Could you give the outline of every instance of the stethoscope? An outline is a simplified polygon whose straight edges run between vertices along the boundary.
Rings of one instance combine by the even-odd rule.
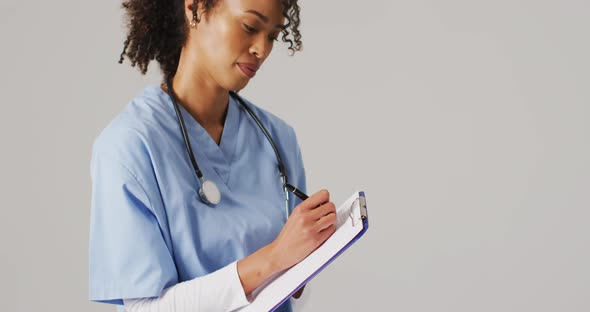
[[[199,168],[193,153],[183,118],[175,97],[171,82],[171,77],[166,78],[166,84],[170,98],[174,106],[188,154],[193,167],[198,179],[202,183],[198,191],[199,196],[203,202],[215,206],[221,201],[221,192],[214,181],[204,178],[203,174]],[[254,120],[272,147],[278,162],[278,166],[285,196],[285,206],[286,216],[289,217],[289,195],[288,188],[297,189],[288,183],[286,169],[275,143],[267,130],[256,115],[240,96],[233,91],[229,91],[230,96],[236,99]]]

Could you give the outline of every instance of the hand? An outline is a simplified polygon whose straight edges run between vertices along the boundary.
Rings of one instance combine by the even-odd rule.
[[[292,297],[296,299],[299,299],[301,296],[304,290],[305,286],[305,285],[301,287],[298,291],[294,293]]]
[[[289,268],[298,263],[311,253],[334,233],[336,229],[335,225],[336,221],[336,209],[334,203],[329,201],[329,192],[326,190],[321,190],[296,206],[278,236],[272,244],[273,256],[273,262],[277,270],[281,271]]]

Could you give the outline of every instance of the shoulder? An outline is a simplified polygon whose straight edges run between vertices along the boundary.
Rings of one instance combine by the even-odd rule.
[[[113,160],[129,168],[134,173],[149,166],[151,150],[157,145],[165,131],[162,131],[163,127],[168,121],[166,120],[169,116],[166,111],[165,103],[158,92],[155,86],[148,86],[139,94],[130,101],[121,112],[116,115],[98,135],[93,143],[92,150],[92,156],[93,160],[97,157]]]
[[[257,105],[242,96],[240,96],[252,110],[260,120],[263,125],[267,128],[273,138],[277,140],[283,141],[276,144],[285,143],[289,145],[297,144],[297,139],[295,131],[293,127],[280,117]],[[247,112],[243,112],[247,114]]]
[[[271,137],[275,143],[284,162],[287,168],[289,179],[297,184],[299,188],[305,189],[305,176],[302,155],[300,145],[297,138],[296,132],[293,127],[284,120],[276,115],[250,102],[242,97],[246,103],[259,118],[261,122],[267,129]],[[253,123],[255,123],[251,118],[248,119]],[[255,124],[252,126],[257,127]]]

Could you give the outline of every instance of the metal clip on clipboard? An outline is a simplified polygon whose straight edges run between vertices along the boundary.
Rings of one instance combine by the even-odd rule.
[[[367,215],[366,198],[363,192],[359,193],[359,197],[352,203],[351,208],[358,203],[359,205],[360,217],[362,221],[363,221],[367,219]],[[354,209],[350,209],[350,211],[348,215],[350,217],[352,224],[353,228],[357,224],[355,223],[356,219],[355,215],[355,211]]]
[[[367,219],[368,215],[367,213],[366,198],[364,194],[364,192],[360,192],[359,199],[360,211],[361,215],[361,219],[363,220]]]

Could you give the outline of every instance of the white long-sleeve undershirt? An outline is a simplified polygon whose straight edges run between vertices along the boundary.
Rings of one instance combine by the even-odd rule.
[[[158,297],[127,299],[123,300],[125,308],[128,312],[171,312],[216,311],[233,311],[249,304],[240,281],[236,261],[214,272],[194,279],[179,283],[164,290],[162,294]]]

